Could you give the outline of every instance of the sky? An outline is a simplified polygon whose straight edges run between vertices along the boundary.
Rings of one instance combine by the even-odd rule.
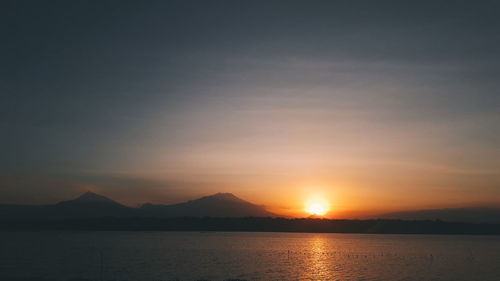
[[[45,204],[68,199],[88,190],[103,194],[131,206],[146,202],[173,203],[219,192],[229,192],[282,214],[301,215],[307,198],[322,197],[330,203],[332,217],[355,217],[363,214],[402,210],[478,206],[500,206],[500,23],[499,1],[24,1],[3,1],[0,94],[0,203]]]

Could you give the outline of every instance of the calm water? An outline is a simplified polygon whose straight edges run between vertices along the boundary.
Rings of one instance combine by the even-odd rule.
[[[338,234],[267,233],[126,232],[0,232],[0,280],[40,277],[52,280],[67,280],[73,278],[101,280],[101,253],[103,280],[195,280],[200,279],[221,280],[231,278],[254,280],[481,280],[500,280],[500,236],[384,235]]]

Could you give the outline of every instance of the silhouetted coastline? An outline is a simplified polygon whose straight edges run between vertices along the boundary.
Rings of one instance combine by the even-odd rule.
[[[152,218],[139,217],[133,218],[103,217],[102,218],[38,220],[0,220],[0,230],[7,231],[38,231],[47,230],[70,231],[208,231],[241,232],[293,232],[316,233],[357,233],[390,234],[456,234],[479,235],[500,235],[500,224],[446,222],[438,220],[429,220],[413,221],[380,219],[368,220],[344,220],[309,218],[296,218],[298,219],[247,217],[242,218],[202,217]]]

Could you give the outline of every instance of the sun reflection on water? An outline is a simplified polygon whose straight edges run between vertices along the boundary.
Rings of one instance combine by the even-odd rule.
[[[308,243],[309,252],[308,263],[301,279],[302,280],[325,280],[333,278],[332,273],[332,257],[328,253],[328,241],[324,236],[318,235],[311,238]]]

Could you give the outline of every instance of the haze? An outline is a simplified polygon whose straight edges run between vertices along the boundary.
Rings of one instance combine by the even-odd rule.
[[[499,3],[494,1],[356,1],[150,1],[11,1],[6,17],[9,32],[4,34],[0,48],[3,55],[0,112],[0,203],[42,204],[70,198],[88,190],[103,194],[132,206],[143,202],[172,203],[218,192],[230,192],[280,214],[303,215],[304,203],[311,197],[327,198],[331,217],[350,217],[383,212],[418,209],[500,205],[500,30]]]

